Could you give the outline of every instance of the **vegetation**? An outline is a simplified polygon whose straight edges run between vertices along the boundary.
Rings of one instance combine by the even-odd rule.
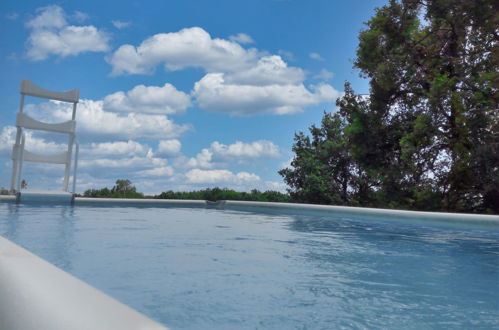
[[[370,79],[369,98],[356,95],[348,83],[345,84],[345,95],[336,102],[340,110],[333,114],[325,113],[320,127],[311,126],[309,136],[301,132],[296,134],[293,149],[295,156],[290,167],[279,172],[290,187],[291,199],[301,202],[425,210],[499,213],[499,117],[497,99],[497,88],[499,80],[497,38],[499,2],[490,0],[391,0],[388,5],[378,9],[359,36],[359,44],[354,67],[360,70],[361,76]]]
[[[182,199],[205,200],[213,201],[222,200],[234,200],[253,201],[276,202],[290,202],[290,196],[276,191],[269,191],[261,192],[255,189],[248,193],[246,192],[239,192],[228,189],[223,189],[216,187],[218,188],[206,189],[197,191],[185,192],[176,192],[170,191],[164,192],[154,197],[161,199]]]
[[[167,191],[152,197],[159,199],[184,199],[218,201],[216,200],[233,200],[256,201],[279,202],[290,202],[290,196],[276,191],[269,191],[261,192],[255,189],[250,192],[238,192],[230,189],[212,188],[202,190],[186,192],[179,192]],[[116,185],[111,189],[107,188],[86,190],[83,195],[85,197],[112,198],[144,198],[144,194],[136,191],[136,187],[132,185],[132,181],[125,179],[120,179],[116,181]]]
[[[118,179],[112,189],[105,188],[99,189],[90,189],[85,191],[83,195],[85,197],[115,198],[144,198],[144,195],[141,193],[136,191],[136,187],[132,183],[130,180],[124,179]]]

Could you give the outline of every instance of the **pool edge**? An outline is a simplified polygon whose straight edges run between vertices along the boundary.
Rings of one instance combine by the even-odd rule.
[[[221,202],[220,207],[229,209],[246,208],[254,208],[277,209],[289,211],[294,211],[309,212],[326,215],[343,216],[354,216],[365,217],[370,219],[387,220],[397,220],[402,221],[407,220],[423,222],[434,222],[498,227],[499,229],[499,215],[493,215],[457,213],[433,212],[417,211],[356,207],[292,203],[237,201],[226,200]]]
[[[191,206],[200,207],[231,209],[249,208],[252,209],[261,208],[278,210],[308,212],[338,216],[356,216],[365,217],[370,219],[391,220],[406,220],[422,222],[429,222],[434,221],[442,223],[494,227],[499,228],[499,215],[435,212],[402,210],[375,208],[310,204],[248,201],[221,200],[217,201],[195,200],[163,199],[155,199],[99,198],[77,197],[73,200],[75,205],[101,204],[138,205],[163,206],[172,206],[187,207]],[[14,195],[0,195],[0,201],[12,202],[16,200]]]
[[[107,329],[126,330],[163,330],[167,328],[97,289],[44,260],[0,235],[0,328],[13,330],[50,329],[56,330],[71,329],[79,330],[88,329],[103,330]]]

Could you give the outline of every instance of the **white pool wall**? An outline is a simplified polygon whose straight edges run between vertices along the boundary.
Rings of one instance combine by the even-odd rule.
[[[350,217],[358,217],[375,220],[413,221],[422,222],[434,222],[450,224],[455,224],[475,226],[486,226],[499,227],[499,215],[474,214],[441,212],[410,211],[402,210],[360,207],[338,206],[295,203],[260,202],[248,201],[240,201],[224,200],[213,202],[202,200],[147,199],[109,198],[99,198],[77,197],[73,200],[75,205],[94,204],[137,205],[184,207],[216,207],[226,209],[240,209],[257,211],[262,208],[270,211],[277,212],[281,211],[290,214],[313,214],[337,216]],[[16,200],[15,196],[11,195],[0,195],[0,201],[4,201],[11,202]]]
[[[257,211],[263,209],[276,212],[280,211],[289,214],[327,215],[349,217],[356,217],[375,220],[390,220],[401,221],[434,222],[452,224],[486,226],[499,227],[499,215],[468,214],[464,213],[429,212],[400,210],[357,207],[337,206],[295,203],[260,202],[244,201],[228,201],[217,201],[218,207],[228,209],[251,210]]]
[[[67,273],[45,261],[10,241],[0,236],[0,329],[17,330],[37,330],[41,329],[62,330],[163,330],[168,329],[163,326]]]

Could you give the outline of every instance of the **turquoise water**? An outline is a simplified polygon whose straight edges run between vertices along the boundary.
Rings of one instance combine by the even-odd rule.
[[[499,230],[401,223],[303,215],[286,215],[200,208],[179,208],[17,205],[12,203],[0,203],[0,234],[50,262],[156,320],[174,329],[382,329],[498,329],[499,319]]]

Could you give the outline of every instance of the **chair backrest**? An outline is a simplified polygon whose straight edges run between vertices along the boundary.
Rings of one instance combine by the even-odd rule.
[[[79,100],[79,90],[77,89],[72,90],[64,92],[59,92],[49,91],[38,86],[28,80],[22,80],[21,84],[21,88],[20,90],[21,94],[26,95],[37,97],[50,99],[67,102],[73,103],[77,103]]]
[[[24,107],[24,96],[30,96],[72,103],[74,104],[73,108],[72,119],[73,121],[75,119],[76,111],[76,105],[79,101],[79,95],[80,91],[77,89],[69,90],[71,91],[61,92],[50,91],[40,87],[28,80],[24,79],[21,83],[20,94],[21,92],[21,100],[20,113],[23,113]]]

